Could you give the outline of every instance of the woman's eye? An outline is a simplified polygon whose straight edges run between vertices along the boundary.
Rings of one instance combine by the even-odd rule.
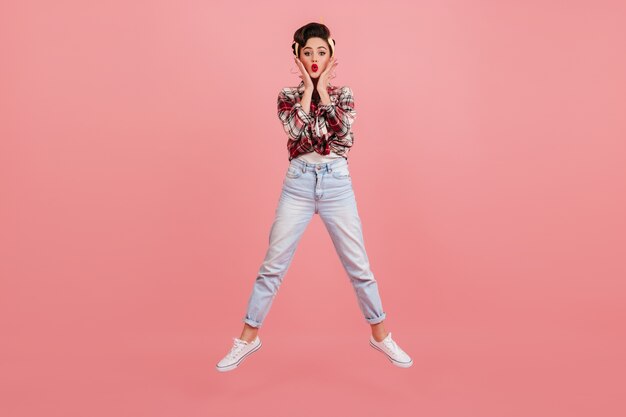
[[[322,56],[325,55],[325,52],[320,52],[320,56],[321,54]]]

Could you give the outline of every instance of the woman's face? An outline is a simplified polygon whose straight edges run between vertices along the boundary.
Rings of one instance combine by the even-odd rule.
[[[325,70],[330,58],[330,51],[327,43],[324,39],[316,37],[308,39],[306,44],[300,52],[300,58],[311,78],[318,78],[321,73]]]

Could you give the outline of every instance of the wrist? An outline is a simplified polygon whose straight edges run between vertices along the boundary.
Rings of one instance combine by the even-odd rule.
[[[330,104],[331,101],[328,92],[324,90],[320,90],[318,91],[320,98],[320,102],[321,100],[322,104]]]

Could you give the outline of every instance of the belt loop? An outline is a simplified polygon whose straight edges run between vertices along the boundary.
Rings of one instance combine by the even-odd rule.
[[[302,161],[302,172],[305,173],[306,173],[306,169],[307,165],[306,161]]]

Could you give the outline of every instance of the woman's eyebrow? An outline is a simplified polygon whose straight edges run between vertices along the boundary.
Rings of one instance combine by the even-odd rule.
[[[327,49],[327,48],[323,46],[319,46],[318,49],[323,48],[323,49]],[[302,48],[305,49],[314,49],[311,47],[304,47],[306,48]]]

